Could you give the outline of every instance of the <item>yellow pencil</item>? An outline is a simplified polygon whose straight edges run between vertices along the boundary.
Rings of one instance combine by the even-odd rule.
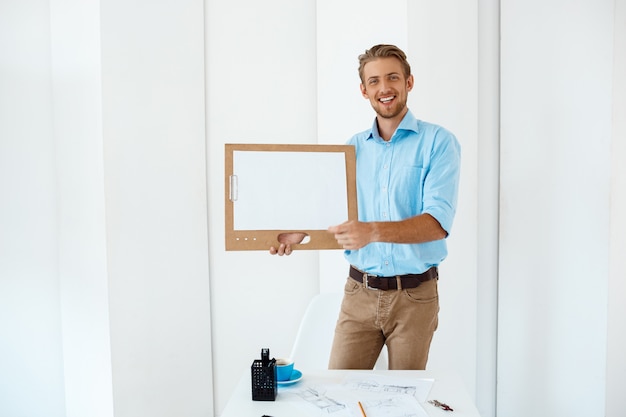
[[[367,417],[367,416],[362,405],[360,401],[358,403],[360,409],[363,416],[363,417]]]

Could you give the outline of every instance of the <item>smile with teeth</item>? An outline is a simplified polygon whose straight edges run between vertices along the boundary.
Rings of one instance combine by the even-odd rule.
[[[390,96],[388,97],[384,97],[379,99],[380,102],[383,103],[387,103],[391,101],[396,97],[394,96]]]

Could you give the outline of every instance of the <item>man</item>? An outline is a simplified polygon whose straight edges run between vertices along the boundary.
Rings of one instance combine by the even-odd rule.
[[[368,99],[377,116],[371,128],[352,137],[347,143],[356,146],[357,188],[359,219],[328,228],[345,251],[345,257],[351,265],[344,291],[344,298],[336,327],[329,369],[372,369],[383,346],[388,345],[389,369],[425,369],[432,337],[437,327],[439,306],[437,288],[438,266],[447,255],[446,239],[450,231],[456,209],[460,164],[460,147],[455,137],[442,127],[417,120],[407,107],[407,97],[413,87],[414,79],[403,51],[392,45],[376,45],[359,56],[360,89],[364,98]],[[298,236],[285,236],[278,248],[271,247],[269,253],[283,255],[292,253],[291,244],[298,243]]]

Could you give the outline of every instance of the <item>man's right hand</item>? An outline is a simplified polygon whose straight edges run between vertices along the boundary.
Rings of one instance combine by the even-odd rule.
[[[307,234],[303,233],[294,232],[292,233],[282,233],[278,235],[278,241],[280,244],[278,248],[274,247],[275,246],[270,247],[270,254],[274,255],[278,254],[280,256],[286,255],[290,255],[292,252],[291,244],[297,244],[303,241]]]

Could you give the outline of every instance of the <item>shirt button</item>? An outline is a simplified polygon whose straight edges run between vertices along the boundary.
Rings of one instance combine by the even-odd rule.
[[[388,165],[386,163],[383,167],[384,169],[388,169]]]
[[[385,260],[384,263],[385,265],[389,265],[389,261]]]

